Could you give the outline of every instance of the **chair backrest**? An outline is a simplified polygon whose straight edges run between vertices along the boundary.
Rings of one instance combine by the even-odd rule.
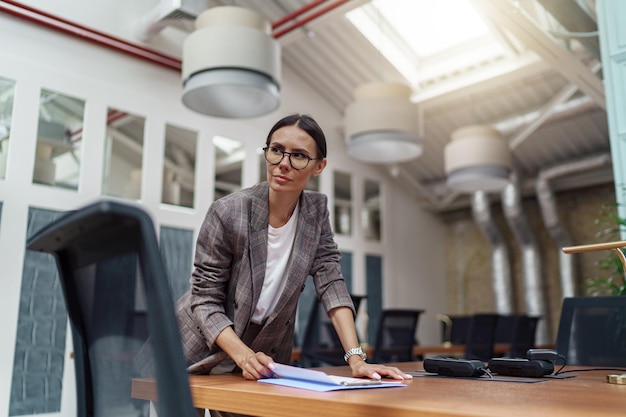
[[[626,367],[626,296],[599,296],[597,297],[575,297],[565,298],[563,301],[556,342],[556,350],[565,357],[568,365],[611,366]]]
[[[466,344],[471,320],[471,315],[448,315],[449,321],[442,321],[442,342],[449,342],[453,344]]]
[[[378,327],[374,349],[373,362],[378,363],[409,361],[413,360],[413,346],[417,344],[415,336],[420,316],[425,310],[407,309],[384,309],[381,314]]]
[[[536,316],[529,316],[525,314],[512,314],[508,315],[500,315],[497,321],[494,343],[510,344],[510,348],[506,355],[507,357],[518,358],[526,358],[528,349],[533,348],[535,345],[537,323],[540,317]]]
[[[527,358],[527,351],[530,349],[535,347],[537,325],[541,317],[537,316],[520,315],[515,322],[514,329],[511,341],[510,340],[511,346],[507,356],[514,358]]]
[[[465,355],[466,359],[480,360],[485,362],[493,358],[495,338],[495,331],[499,315],[494,313],[478,313],[471,316],[466,344]]]
[[[148,403],[130,398],[132,378],[142,376],[154,376],[157,380],[159,401],[156,405],[160,417],[195,416],[177,324],[174,312],[172,295],[161,259],[153,223],[147,213],[138,207],[111,201],[101,201],[66,214],[34,235],[26,244],[29,249],[52,254],[56,261],[73,334],[74,354],[77,390],[77,416],[145,416]],[[135,360],[140,349],[154,374],[141,375]]]
[[[345,353],[338,336],[326,314],[320,306],[320,302],[315,298],[313,302],[303,339],[301,350],[301,365],[306,367],[325,366],[325,365],[338,366],[345,365],[343,358],[344,353]],[[358,313],[362,300],[367,296],[351,295],[351,296],[355,311]]]
[[[495,332],[494,339],[494,343],[511,343],[514,336],[515,326],[516,328],[517,321],[521,315],[517,314],[501,314],[498,319]]]

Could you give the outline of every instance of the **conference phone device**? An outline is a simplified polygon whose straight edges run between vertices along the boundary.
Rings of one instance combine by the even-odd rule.
[[[488,367],[491,372],[500,375],[524,377],[529,377],[540,378],[552,374],[554,370],[554,366],[551,362],[544,360],[535,360],[516,358],[494,358],[488,361]]]
[[[454,358],[426,358],[423,363],[425,372],[446,376],[463,377],[479,377],[483,375],[490,375],[491,373],[503,376],[540,378],[554,373],[554,364],[558,359],[558,354],[555,350],[541,349],[530,349],[527,353],[528,358],[493,358],[487,362],[487,366],[483,361]]]
[[[445,376],[464,377],[478,377],[486,373],[486,369],[485,365],[482,361],[452,358],[426,358],[423,362],[424,370],[427,372]]]

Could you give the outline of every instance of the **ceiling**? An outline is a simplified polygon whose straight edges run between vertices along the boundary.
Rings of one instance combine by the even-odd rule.
[[[346,17],[346,12],[370,4],[370,0],[330,0],[322,1],[300,0],[161,0],[160,8],[172,8],[156,25],[187,31],[192,29],[194,17],[208,6],[235,5],[255,10],[274,23],[308,5],[320,4],[293,20],[289,20],[273,32],[282,48],[282,63],[318,92],[342,114],[353,98],[353,90],[362,84],[379,81],[401,81],[413,86],[412,100],[418,105],[424,152],[418,159],[395,166],[373,165],[373,169],[380,169],[393,176],[427,208],[441,212],[469,206],[471,198],[447,188],[444,167],[444,148],[455,129],[475,124],[491,125],[499,130],[509,143],[516,173],[525,195],[534,194],[534,184],[542,170],[573,163],[593,156],[609,154],[610,150],[595,12],[595,0],[468,0],[507,51],[502,56],[463,67],[446,69],[433,73],[428,66],[436,61],[430,58],[415,61],[423,75],[419,80],[407,80]],[[552,181],[554,190],[574,189],[613,182],[612,168],[606,164],[596,168],[574,169]],[[403,1],[406,14],[417,13],[415,5],[433,0]],[[146,42],[153,46],[158,44],[159,30],[151,32]],[[445,53],[452,55],[462,52],[452,50]],[[388,24],[387,31],[393,31],[393,24]]]
[[[400,165],[393,170],[382,167],[399,178],[402,184],[426,206],[439,212],[467,205],[470,199],[451,190],[445,184],[443,152],[453,130],[472,124],[485,124],[495,126],[509,142],[517,175],[526,193],[534,193],[534,181],[542,170],[610,152],[604,91],[602,80],[594,0],[470,0],[472,5],[507,49],[507,56],[428,79],[421,79],[419,85],[413,85],[413,98],[420,110],[424,152],[418,159]],[[351,0],[279,37],[282,48],[282,61],[342,113],[353,98],[353,89],[362,84],[381,80],[381,72],[389,80],[409,82],[385,60],[374,46],[345,17],[345,13],[369,2],[364,0]],[[236,5],[256,10],[273,23],[312,2],[305,0],[237,0]],[[554,189],[572,189],[613,181],[611,166],[602,166],[555,179]],[[405,1],[407,13],[415,13],[412,7],[423,0]],[[326,1],[316,9],[331,7],[336,1]],[[209,2],[216,5],[233,3],[221,0]]]

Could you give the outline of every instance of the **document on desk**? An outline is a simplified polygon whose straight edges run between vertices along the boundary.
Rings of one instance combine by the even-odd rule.
[[[284,386],[310,390],[320,392],[355,389],[378,388],[401,387],[407,386],[400,382],[385,381],[329,375],[321,371],[297,367],[276,363],[276,368],[274,369],[275,377],[269,378],[259,379],[258,382]]]

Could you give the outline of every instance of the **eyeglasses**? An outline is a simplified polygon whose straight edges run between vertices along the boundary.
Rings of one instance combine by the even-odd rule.
[[[277,165],[282,161],[285,156],[288,156],[290,163],[293,168],[297,170],[301,170],[307,167],[310,161],[315,160],[321,160],[324,158],[312,158],[304,153],[298,152],[287,152],[280,148],[276,147],[264,147],[263,150],[265,153],[265,157],[266,161],[273,165]]]

